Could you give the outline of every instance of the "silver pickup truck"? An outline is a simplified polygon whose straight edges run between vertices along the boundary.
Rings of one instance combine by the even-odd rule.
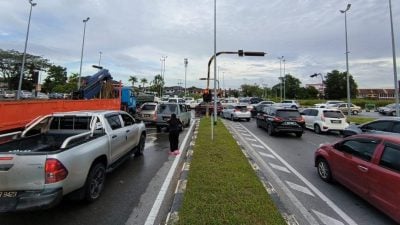
[[[23,131],[0,135],[0,212],[4,212],[48,208],[54,206],[67,194],[75,199],[85,200],[91,202],[99,198],[104,186],[106,173],[133,155],[142,155],[144,149],[146,136],[145,126],[142,122],[138,123],[128,113],[121,111],[78,111],[74,112],[55,113],[38,118],[29,123]]]

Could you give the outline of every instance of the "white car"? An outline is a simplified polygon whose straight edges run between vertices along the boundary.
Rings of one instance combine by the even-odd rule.
[[[247,105],[240,104],[238,105],[227,105],[222,111],[222,112],[221,116],[224,118],[228,118],[232,120],[232,121],[237,120],[245,119],[246,121],[250,121],[251,116],[251,112],[250,111],[247,107]]]
[[[284,100],[280,103],[279,103],[274,104],[284,108],[292,108],[296,109],[300,108],[300,103],[296,100]]]
[[[339,110],[337,109],[315,108],[310,108],[302,111],[302,116],[305,122],[305,127],[313,130],[318,134],[323,132],[336,131],[342,132],[346,128],[350,125],[347,123],[345,115]]]
[[[333,107],[338,104],[345,103],[344,101],[334,100],[328,100],[330,101],[326,101],[326,103],[316,104],[314,104],[314,107],[319,108],[328,108]]]

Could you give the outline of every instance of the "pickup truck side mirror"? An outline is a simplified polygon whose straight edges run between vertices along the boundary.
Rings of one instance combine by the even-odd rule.
[[[103,129],[103,126],[101,122],[97,122],[95,125],[95,130],[99,130]]]

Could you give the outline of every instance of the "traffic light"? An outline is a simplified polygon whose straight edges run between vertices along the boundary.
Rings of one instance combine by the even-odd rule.
[[[211,102],[212,98],[212,96],[208,89],[205,89],[203,95],[203,101],[206,102]]]
[[[241,57],[242,57],[244,53],[243,50],[238,50],[238,56]]]

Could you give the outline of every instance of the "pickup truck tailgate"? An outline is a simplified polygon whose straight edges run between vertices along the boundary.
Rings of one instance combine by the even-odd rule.
[[[47,156],[45,154],[37,155],[30,154],[26,155],[6,154],[0,154],[0,191],[17,191],[36,190],[40,190],[44,188],[45,176],[45,168],[44,168]]]

